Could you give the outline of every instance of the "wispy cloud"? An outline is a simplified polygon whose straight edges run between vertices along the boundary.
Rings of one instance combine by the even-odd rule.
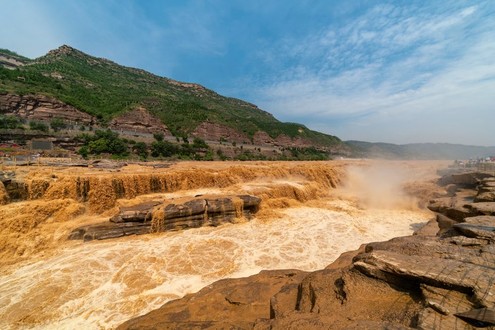
[[[495,12],[495,4],[488,0],[458,1],[354,2],[255,0],[248,2],[184,0],[157,1],[119,0],[22,0],[16,1],[0,0],[0,6],[8,15],[3,16],[2,25],[10,29],[0,29],[1,46],[31,57],[43,55],[47,51],[66,43],[93,55],[105,57],[124,65],[142,68],[158,74],[180,80],[199,82],[223,94],[246,99],[257,104],[283,121],[301,122],[312,128],[345,138],[402,142],[427,141],[452,141],[483,144],[495,144],[495,130],[490,126],[495,120],[494,104]]]
[[[495,106],[495,97],[491,96],[495,87],[495,66],[493,60],[495,53],[495,22],[476,6],[452,9],[440,12],[431,11],[431,8],[404,8],[381,4],[343,26],[330,26],[316,34],[310,35],[303,40],[287,40],[267,53],[266,61],[293,61],[293,69],[283,72],[282,79],[261,87],[256,96],[263,107],[271,111],[284,120],[305,122],[312,127],[347,138],[390,139],[394,124],[404,130],[397,135],[405,141],[428,139],[434,135],[424,129],[435,130],[417,119],[425,116],[437,120],[443,119],[442,126],[454,128],[469,113],[482,115],[487,129],[486,119],[495,120],[495,115],[486,110]],[[281,48],[285,57],[277,59],[275,54],[280,54]],[[453,134],[447,134],[442,140],[450,139]],[[403,122],[400,118],[408,118],[409,122]],[[495,143],[494,135],[493,140],[484,143]]]

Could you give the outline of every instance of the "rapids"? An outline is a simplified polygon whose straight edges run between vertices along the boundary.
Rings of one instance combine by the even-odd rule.
[[[347,179],[341,189],[334,189],[326,176],[323,184],[318,184],[318,166],[333,166],[328,163],[305,165],[307,173],[295,165],[281,165],[276,175],[268,175],[268,171],[262,170],[260,175],[240,175],[244,170],[235,170],[240,179],[229,178],[223,186],[188,183],[186,189],[163,191],[161,197],[171,198],[208,192],[240,191],[254,193],[264,198],[265,206],[253,221],[174,232],[160,233],[87,243],[66,241],[64,236],[69,228],[76,225],[64,218],[71,217],[79,222],[101,220],[103,214],[95,214],[93,209],[86,210],[84,203],[58,194],[65,198],[18,202],[2,206],[0,211],[27,208],[29,203],[42,203],[33,213],[58,205],[40,224],[26,223],[32,230],[15,228],[1,233],[31,239],[43,234],[45,242],[33,247],[24,250],[23,258],[14,259],[0,267],[0,329],[111,329],[126,320],[154,309],[168,301],[196,291],[221,278],[249,276],[265,269],[295,268],[309,271],[324,268],[345,251],[357,249],[362,243],[411,234],[418,226],[431,218],[431,213],[413,206],[410,197],[395,192],[388,197],[388,203],[371,205],[358,194],[367,189],[362,177],[370,176],[369,172],[351,173],[356,180]],[[118,205],[128,205],[136,198],[116,200]],[[334,181],[338,182],[347,175],[336,170]],[[404,183],[403,177],[393,184],[388,183],[391,190]],[[393,196],[398,197],[396,204],[392,203]],[[426,169],[431,172],[432,166],[428,165]],[[388,189],[382,187],[381,193]]]

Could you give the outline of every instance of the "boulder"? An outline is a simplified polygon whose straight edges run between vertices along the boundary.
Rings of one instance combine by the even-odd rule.
[[[250,219],[258,210],[261,199],[257,197],[248,195],[239,195],[241,196],[199,197],[174,203],[169,201],[151,201],[128,207],[121,207],[119,213],[110,218],[108,222],[76,228],[69,234],[69,239],[81,239],[85,241],[115,238],[130,235],[164,231],[179,230],[204,226],[216,226],[228,222],[234,222],[240,218]]]
[[[464,173],[453,173],[444,175],[439,181],[439,185],[445,186],[450,184],[454,184],[458,186],[474,188],[478,184],[484,179],[493,177],[493,175],[489,173],[481,172],[468,172]]]

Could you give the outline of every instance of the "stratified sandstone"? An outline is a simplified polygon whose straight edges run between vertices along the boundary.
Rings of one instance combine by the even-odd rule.
[[[193,136],[201,138],[208,141],[226,141],[240,143],[250,143],[251,139],[247,135],[236,130],[230,127],[216,123],[206,121],[197,126],[195,130],[192,133]]]
[[[244,144],[252,144],[260,146],[267,146],[298,147],[311,147],[315,145],[311,140],[300,137],[291,138],[287,135],[283,134],[273,138],[267,133],[263,131],[259,131],[255,132],[252,138],[245,134],[225,125],[223,125],[206,121],[197,126],[191,135],[196,136],[208,141],[226,141]]]
[[[26,95],[22,96],[11,94],[0,94],[0,113],[5,114],[12,114],[28,120],[36,120],[49,121],[54,118],[58,118],[75,124],[86,125],[92,125],[96,123],[96,118],[75,108],[56,99],[41,95]]]
[[[145,316],[134,319],[119,327],[119,329],[252,329],[257,318],[269,319],[270,315],[270,297],[285,287],[295,285],[302,280],[307,273],[299,270],[277,270],[273,271],[263,271],[256,275],[247,278],[229,279],[218,281],[195,294],[188,295],[181,299],[170,302],[160,309],[151,312]]]
[[[478,193],[473,201],[478,202],[495,202],[495,179],[493,178],[487,178],[480,181],[478,188]]]
[[[237,196],[218,196],[200,197],[184,201],[175,202],[171,201],[153,201],[139,204],[132,207],[122,207],[117,215],[113,216],[108,222],[94,225],[84,226],[76,229],[69,235],[69,239],[81,239],[85,241],[106,239],[138,234],[146,234],[152,232],[158,232],[180,230],[205,226],[217,226],[224,223],[233,222],[241,218],[251,219],[252,215],[259,210],[260,198],[248,195],[241,195]]]
[[[160,119],[152,115],[149,111],[142,107],[139,107],[134,109],[112,119],[109,124],[110,128],[124,132],[147,133],[151,134],[154,133],[160,133],[171,136],[171,134],[166,125],[164,125]]]

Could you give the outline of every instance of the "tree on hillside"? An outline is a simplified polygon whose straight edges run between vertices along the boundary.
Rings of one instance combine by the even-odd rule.
[[[154,133],[153,136],[156,141],[161,142],[164,140],[164,136],[163,133]]]
[[[193,140],[193,148],[200,149],[205,149],[209,148],[208,144],[202,139],[198,137],[195,137]]]
[[[11,129],[22,128],[22,124],[20,120],[16,117],[12,116],[8,116],[0,115],[0,129]]]
[[[177,146],[169,142],[165,141],[156,141],[152,143],[151,148],[151,155],[154,157],[160,157],[158,156],[166,157],[170,157],[175,154],[176,154],[178,150]]]
[[[30,129],[33,130],[37,130],[45,132],[48,132],[49,129],[47,125],[42,122],[34,121],[30,121],[29,124]]]
[[[135,153],[140,156],[141,159],[147,159],[148,155],[148,150],[147,145],[143,142],[137,142],[132,148]]]
[[[127,144],[120,138],[119,139],[119,134],[112,131],[108,129],[109,130],[97,130],[94,135],[85,134],[81,134],[78,138],[84,142],[84,146],[80,149],[79,153],[84,156],[82,152],[86,154],[94,154],[98,155],[104,153],[108,153],[114,155],[122,156],[126,156],[128,152]]]
[[[55,118],[51,120],[50,125],[52,129],[56,132],[67,127],[67,125],[64,121],[63,119],[59,118]]]

